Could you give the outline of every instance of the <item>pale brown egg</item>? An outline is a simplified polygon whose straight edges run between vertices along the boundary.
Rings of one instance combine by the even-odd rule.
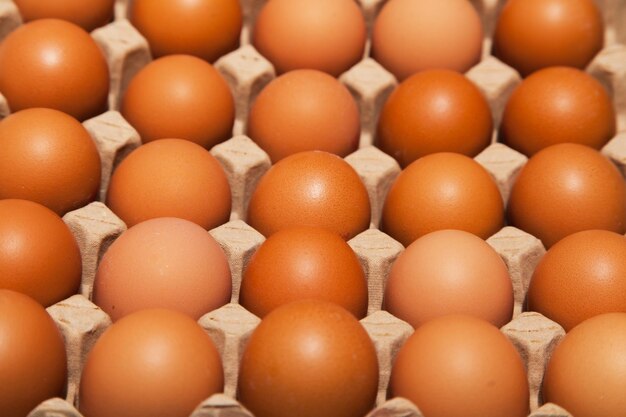
[[[395,239],[406,246],[421,236],[437,230],[448,229],[456,229],[466,231],[485,239],[496,233],[504,224],[504,208],[502,198],[495,182],[487,171],[473,159],[463,155],[452,153],[436,153],[418,159],[403,170],[392,185],[386,198],[382,215],[381,229]]]
[[[500,59],[519,71],[523,77],[539,69],[554,66],[564,65],[584,69],[603,46],[604,32],[602,16],[594,0],[509,0],[504,5],[497,21],[494,35],[493,54]]]
[[[294,227],[280,230],[265,240],[250,259],[244,271],[242,278],[239,303],[257,316],[263,317],[278,306],[300,299],[314,298],[336,303],[351,312],[356,318],[361,319],[366,315],[368,302],[368,290],[364,272],[356,255],[348,244],[337,234],[326,229],[307,227]]]
[[[138,147],[120,163],[112,175],[107,196],[107,206],[130,227],[142,221],[158,217],[177,217],[189,220],[209,230],[228,221],[231,208],[231,192],[227,177],[221,165],[211,153],[197,144],[181,139],[162,139]]]
[[[469,0],[390,0],[384,4],[374,23],[372,35],[372,56],[401,81],[413,74],[428,69],[448,69],[464,73],[479,62],[482,50],[483,30],[479,15]]]
[[[99,190],[101,175],[101,161],[96,145],[86,129],[74,118],[57,110],[41,108],[31,108],[11,114],[0,122],[0,198],[14,198],[31,200],[44,205],[61,215],[84,206],[95,199]]]
[[[558,404],[576,417],[586,417],[609,416],[621,417],[626,416],[626,398],[624,394],[626,387],[626,313],[610,313],[593,317],[583,322],[570,331],[554,350],[547,366],[542,389],[544,401]]]
[[[295,154],[283,159],[270,168],[260,180],[249,202],[247,223],[267,237],[286,227],[301,226],[322,227],[338,233],[347,241],[369,227],[371,211],[367,190],[356,172],[348,163],[338,156],[323,151],[309,151]]]
[[[478,88],[465,76],[449,70],[427,70],[413,75],[402,82],[391,94],[382,108],[377,125],[376,146],[396,159],[403,168],[420,157],[437,152],[455,152],[474,157],[490,144],[493,126],[491,111],[487,100]]]
[[[442,230],[427,234],[413,242],[396,259],[391,269],[385,288],[384,305],[385,309],[398,318],[407,322],[416,328],[433,318],[449,314],[467,314],[490,322],[499,328],[511,320],[513,312],[513,292],[512,283],[506,265],[497,252],[483,240],[473,234],[457,230]]]
[[[55,323],[43,307],[31,298],[23,294],[5,289],[0,289],[0,370],[0,414],[4,417],[23,417],[43,401],[55,397],[63,397],[65,393],[67,371],[66,352],[63,339]]]
[[[220,356],[213,342],[198,323],[179,312],[163,309],[147,309],[128,316],[110,326],[97,341],[87,356],[81,378],[79,396],[79,409],[82,415],[90,417],[128,417],[147,416],[188,417],[201,402],[213,394],[223,392],[224,376]]]
[[[255,48],[271,62],[279,74],[296,69],[309,68],[326,72],[336,77],[360,61],[363,55],[367,35],[365,21],[361,10],[354,0],[273,0],[265,3],[258,15],[254,26],[253,41]]]
[[[521,170],[512,188],[508,203],[508,217],[510,224],[523,230],[542,240],[543,244],[548,248],[566,236],[579,231],[594,229],[608,230],[623,234],[626,230],[626,187],[622,176],[616,166],[599,152],[591,148],[577,144],[565,143],[551,146],[535,154]]]
[[[77,243],[70,229],[56,213],[37,203],[25,200],[3,199],[0,203],[0,288],[10,289],[28,295],[46,307],[68,298],[78,292],[82,271],[81,254]]]
[[[537,71],[525,79],[512,93],[505,107],[499,134],[499,141],[529,156],[551,145],[568,142],[577,143],[599,149],[603,146],[616,134],[616,120],[612,100],[606,90],[595,78],[583,71],[565,67],[551,67]]]
[[[529,412],[529,390],[524,363],[514,346],[498,328],[487,322],[473,317],[460,315],[449,315],[431,320],[420,327],[409,338],[398,352],[391,371],[390,384],[391,396],[409,398],[427,417],[526,417]]]
[[[0,91],[6,98],[12,112],[33,107],[45,107],[60,110],[82,121],[103,112],[106,108],[109,89],[109,72],[107,63],[99,47],[84,29],[67,21],[55,19],[41,19],[22,25],[12,32],[0,43]]]
[[[58,0],[52,1],[30,0],[12,0],[18,8],[23,21],[28,22],[34,20],[46,18],[55,18],[69,21],[78,25],[87,31],[91,31],[110,22],[113,17],[115,0]]]
[[[547,251],[538,264],[532,276],[527,294],[528,310],[536,311],[558,323],[567,331],[586,319],[603,313],[616,312],[626,312],[626,300],[622,296],[626,291],[626,239],[623,235],[603,230],[590,230],[572,234],[559,241]]]
[[[93,301],[100,307],[115,321],[133,312],[147,308],[170,308],[184,313],[196,320],[205,314],[224,305],[230,300],[232,284],[229,265],[225,254],[213,237],[201,227],[186,220],[174,218],[157,218],[140,223],[130,228],[117,238],[106,251],[99,264],[94,283]]]
[[[262,90],[251,107],[248,123],[247,133],[269,156],[272,161],[276,162],[285,157],[298,152],[314,150],[326,151],[344,157],[357,150],[360,136],[360,118],[357,104],[348,89],[336,79],[320,71],[312,70],[294,70],[275,79]]]
[[[201,59],[188,55],[171,55],[153,61],[138,72],[131,80],[121,102],[121,112],[124,117],[138,132],[143,143],[164,138],[179,138],[188,140],[199,144],[207,149],[231,137],[235,114],[235,106],[232,94],[226,81],[214,67]]]
[[[275,309],[264,318],[252,334],[241,358],[238,382],[238,400],[257,417],[342,417],[363,416],[373,408],[377,392],[379,371],[375,348],[367,332],[351,313],[334,304],[316,300],[305,300],[290,303]]]

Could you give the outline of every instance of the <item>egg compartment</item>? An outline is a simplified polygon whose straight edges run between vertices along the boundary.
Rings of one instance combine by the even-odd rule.
[[[241,47],[219,59],[215,65],[229,82],[237,103],[237,116],[233,138],[211,149],[227,172],[233,195],[233,205],[230,222],[211,231],[227,254],[233,277],[233,291],[231,303],[202,317],[199,322],[213,338],[223,359],[226,380],[225,393],[213,396],[202,403],[192,416],[252,416],[236,400],[236,381],[239,358],[249,336],[260,320],[237,304],[241,273],[248,260],[265,238],[244,222],[247,203],[257,181],[270,166],[268,156],[244,135],[248,109],[258,93],[275,75],[272,65],[249,44],[250,28],[255,15],[266,0],[241,1],[246,15]],[[391,264],[403,249],[402,245],[377,229],[385,196],[400,169],[394,159],[372,146],[377,116],[388,95],[397,84],[396,79],[374,60],[367,56],[339,78],[356,98],[361,114],[362,137],[359,150],[344,159],[355,168],[366,185],[372,204],[372,228],[361,233],[349,242],[357,254],[366,273],[369,290],[368,316],[361,321],[373,339],[379,358],[381,374],[377,406],[370,416],[421,416],[416,407],[404,399],[386,399],[386,389],[393,358],[413,329],[408,324],[381,310],[383,288]],[[68,354],[69,374],[66,400],[52,399],[43,403],[30,415],[81,416],[74,408],[80,374],[87,352],[110,323],[109,317],[89,301],[98,261],[115,238],[125,230],[125,226],[102,202],[94,202],[63,217],[79,241],[83,262],[83,276],[80,293],[47,308],[64,334]],[[539,240],[513,227],[506,227],[487,240],[505,260],[512,277],[515,295],[515,318],[502,328],[521,353],[527,368],[531,391],[531,416],[570,416],[565,411],[551,404],[540,406],[539,390],[545,366],[552,350],[565,333],[561,327],[537,313],[520,313],[532,271],[545,251]],[[105,53],[111,72],[110,111],[84,122],[97,144],[103,161],[103,178],[98,200],[104,201],[111,172],[126,155],[140,144],[139,137],[118,112],[119,98],[132,76],[151,59],[145,39],[123,18],[126,3],[118,0],[115,21],[91,33]],[[619,134],[602,150],[625,172],[626,161],[625,102],[626,47],[616,41],[626,41],[625,30],[618,23],[626,8],[625,2],[620,0],[597,1],[603,8],[606,21],[606,46],[589,66],[589,71],[606,86],[612,94],[618,116]],[[520,81],[516,71],[489,55],[489,49],[485,48],[484,59],[467,73],[488,98],[497,126],[507,97]],[[495,142],[475,158],[495,177],[505,202],[517,173],[526,162],[526,157],[502,144]],[[472,2],[482,14],[486,29],[485,45],[489,46],[493,22],[504,1],[477,1]],[[20,24],[19,14],[11,2],[0,2],[0,37]],[[369,26],[384,3],[380,0],[359,0]],[[5,100],[0,100],[0,116],[10,113]]]

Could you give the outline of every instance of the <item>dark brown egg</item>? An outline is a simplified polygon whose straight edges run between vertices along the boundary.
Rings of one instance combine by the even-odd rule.
[[[508,204],[508,217],[510,224],[519,228],[541,239],[545,246],[549,247],[566,236],[579,231],[593,229],[608,230],[623,234],[626,230],[626,190],[624,180],[617,167],[596,150],[579,144],[557,144],[544,149],[533,156],[522,169],[512,188]]]
[[[13,0],[19,10],[23,20],[27,22],[34,20],[46,18],[55,18],[69,21],[78,25],[87,31],[91,31],[110,22],[113,17],[115,0],[92,0],[88,1],[80,0],[58,0],[52,1],[30,0]]]

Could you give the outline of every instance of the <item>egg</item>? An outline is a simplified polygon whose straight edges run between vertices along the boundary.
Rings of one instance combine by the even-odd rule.
[[[198,58],[188,55],[171,55],[156,60],[145,66],[131,79],[121,101],[121,112],[124,117],[138,132],[143,143],[164,138],[181,138],[197,143],[204,147],[209,148],[231,137],[235,114],[235,106],[232,94],[226,81],[212,65]]]
[[[416,328],[434,318],[448,314],[467,314],[486,320],[498,327],[505,325],[512,319],[513,309],[513,291],[511,279],[505,264],[496,251],[483,240],[471,233],[455,230],[440,230],[423,236],[409,245],[396,259],[389,274],[385,289],[384,303],[385,309],[398,318],[407,322]]]
[[[549,145],[568,142],[581,144],[599,149],[603,146],[616,134],[616,118],[611,98],[605,89],[595,78],[583,71],[565,67],[552,67],[536,71],[524,80],[512,93],[504,109],[498,140],[530,157]]]
[[[307,227],[294,227],[280,230],[264,241],[251,258],[243,273],[239,301],[241,305],[259,317],[263,317],[278,306],[300,299],[314,298],[321,299],[341,305],[359,319],[367,315],[368,291],[364,272],[357,257],[349,245],[337,234],[326,229]]]
[[[413,402],[425,416],[432,417],[526,417],[529,412],[529,390],[525,368],[520,356],[513,345],[499,329],[487,322],[474,317],[459,315],[449,315],[434,319],[422,325],[409,337],[396,356],[391,372],[390,381],[391,396],[406,398]]]
[[[147,309],[130,315],[110,326],[99,338],[87,356],[80,381],[79,408],[82,415],[93,417],[126,417],[149,416],[188,417],[200,402],[212,395],[223,391],[224,377],[220,356],[212,340],[194,320],[178,312],[164,309]]]
[[[504,226],[504,208],[502,198],[496,184],[488,172],[474,160],[466,156],[453,153],[435,153],[416,160],[404,169],[395,180],[388,193],[383,208],[381,229],[406,247],[416,239],[431,232],[444,229],[456,229],[470,232],[485,240]]]
[[[95,199],[99,190],[101,175],[101,161],[96,145],[87,131],[75,118],[56,110],[41,108],[32,108],[13,113],[0,122],[0,146],[3,150],[0,154],[0,198],[15,198],[31,200],[44,205],[61,215],[84,206]]]
[[[152,55],[156,58],[173,54],[189,54],[211,62],[216,60],[223,55],[239,47],[239,38],[243,20],[241,7],[238,0],[198,1],[176,0],[134,0],[129,3],[128,18],[132,24],[148,41]]]
[[[464,73],[480,61],[483,38],[483,32],[480,16],[468,0],[388,0],[376,18],[372,33],[372,57],[401,81],[413,74],[428,69],[448,69]]]
[[[37,203],[25,200],[11,199],[2,199],[0,203],[0,288],[8,289],[24,293],[46,307],[63,300],[78,292],[82,271],[82,264],[80,251],[75,239],[69,228],[58,215],[49,209]]]
[[[346,87],[333,77],[322,72],[314,70],[294,70],[275,79],[262,90],[251,107],[248,124],[247,133],[269,156],[273,163],[295,153],[312,150],[320,150],[336,154],[343,157],[357,150],[360,136],[360,117],[356,102]]]
[[[238,382],[238,400],[257,417],[309,417],[318,416],[333,417],[364,416],[374,405],[378,384],[378,362],[374,346],[366,331],[350,312],[332,303],[314,300],[302,300],[283,305],[267,315],[253,332],[241,358]]]
[[[64,396],[67,374],[66,353],[63,339],[54,322],[43,307],[31,298],[23,294],[5,289],[0,289],[0,370],[0,385],[2,389],[0,396],[0,414],[4,417],[24,417],[41,402],[51,398]]]
[[[500,59],[519,71],[522,76],[526,76],[538,69],[562,65],[584,69],[603,46],[604,27],[601,13],[593,0],[508,0],[504,6],[497,21],[493,41],[493,54]]]
[[[69,21],[80,26],[87,31],[91,31],[110,22],[113,18],[115,0],[91,0],[87,2],[83,0],[61,0],[51,1],[31,0],[12,0],[18,8],[23,21],[28,22],[34,20],[46,18],[55,18]]]
[[[256,49],[272,63],[279,74],[296,69],[308,68],[323,71],[337,77],[362,59],[367,35],[365,21],[361,10],[354,0],[273,0],[264,4],[256,19],[253,32],[253,43]]]
[[[626,190],[623,178],[616,166],[599,152],[591,148],[577,144],[564,143],[550,146],[535,154],[521,170],[511,190],[507,214],[510,224],[523,230],[540,239],[547,248],[566,236],[579,231],[593,229],[608,230],[623,234],[626,230]]]
[[[602,313],[617,312],[626,312],[626,301],[619,295],[626,292],[626,239],[623,235],[603,230],[591,230],[575,233],[564,238],[551,247],[539,262],[532,276],[528,291],[528,310],[536,311],[558,323],[567,331],[586,319]]]
[[[109,89],[109,72],[107,63],[99,47],[84,29],[66,21],[55,19],[41,19],[22,25],[8,35],[0,44],[0,91],[6,98],[12,112],[33,107],[46,107],[62,111],[82,121],[103,112],[106,108]]]
[[[544,401],[554,403],[564,408],[577,417],[613,416],[617,417],[626,416],[626,399],[623,395],[626,385],[626,313],[610,313],[596,316],[584,321],[569,332],[556,347],[547,365],[542,390]]]
[[[392,92],[381,110],[376,130],[376,146],[396,159],[403,168],[420,157],[437,152],[455,152],[474,157],[490,144],[493,126],[492,116],[488,102],[478,88],[467,77],[450,70],[425,70],[406,79]]]
[[[93,300],[100,307],[115,321],[133,312],[147,308],[168,308],[180,311],[197,320],[204,314],[220,307],[230,300],[232,284],[229,265],[225,254],[213,237],[198,225],[182,219],[172,218],[157,218],[140,223],[130,228],[117,238],[106,251],[98,267],[94,282]]]
[[[231,192],[227,177],[220,163],[207,150],[196,144],[182,139],[162,139],[141,146],[129,154],[115,169],[110,181],[107,197],[107,206],[129,226],[152,218],[163,217],[177,217],[189,220],[208,230],[218,226],[228,221],[231,208]]]
[[[247,223],[266,237],[286,227],[299,226],[321,227],[339,233],[346,241],[369,227],[371,211],[367,190],[355,170],[346,162],[338,156],[323,151],[309,151],[295,154],[283,159],[271,167],[260,180],[251,197],[247,213]]]

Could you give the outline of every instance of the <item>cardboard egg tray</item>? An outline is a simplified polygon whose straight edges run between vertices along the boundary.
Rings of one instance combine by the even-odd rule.
[[[83,123],[99,148],[103,172],[99,200],[63,216],[79,243],[84,265],[80,293],[47,308],[64,335],[68,357],[69,374],[66,398],[48,399],[31,412],[30,416],[79,417],[77,401],[81,369],[87,354],[99,336],[111,323],[109,317],[90,301],[97,264],[107,248],[127,227],[103,204],[111,173],[117,164],[141,143],[139,136],[117,111],[120,97],[133,75],[151,60],[147,42],[125,18],[126,0],[117,1],[114,22],[91,32],[108,60],[111,76],[109,111]],[[233,282],[232,302],[205,315],[198,321],[215,342],[222,357],[225,374],[225,392],[208,398],[193,412],[192,417],[236,417],[253,415],[235,400],[239,359],[250,335],[260,320],[237,303],[242,272],[252,254],[264,240],[263,236],[245,223],[247,204],[257,182],[270,166],[269,157],[245,135],[248,108],[262,88],[275,77],[274,68],[250,43],[250,33],[255,16],[266,0],[241,0],[245,15],[240,48],[218,59],[215,65],[228,81],[236,101],[236,119],[232,138],[210,150],[227,172],[232,191],[232,210],[229,222],[210,231],[223,248],[229,260]],[[401,169],[395,161],[372,145],[379,110],[397,83],[394,77],[369,56],[369,40],[364,58],[339,78],[353,94],[360,108],[362,133],[359,150],[344,158],[359,174],[368,190],[372,208],[372,227],[348,241],[362,263],[369,285],[368,316],[361,320],[376,346],[380,368],[380,378],[377,406],[367,417],[423,416],[416,406],[401,398],[386,398],[390,371],[395,355],[413,330],[409,325],[381,309],[383,289],[390,266],[403,248],[401,244],[377,229],[386,193]],[[552,351],[565,333],[560,326],[538,313],[521,311],[533,270],[545,251],[539,239],[508,225],[487,240],[506,262],[513,282],[515,305],[513,320],[501,329],[517,347],[526,365],[530,387],[531,417],[563,417],[572,416],[555,404],[541,404],[540,387],[545,367]],[[495,20],[505,0],[472,0],[482,17],[486,34],[482,61],[466,74],[482,91],[489,101],[495,122],[493,143],[475,158],[492,174],[506,202],[513,180],[527,160],[525,156],[497,142],[496,132],[507,97],[521,80],[517,72],[489,54]],[[588,67],[588,71],[602,83],[612,95],[617,115],[618,133],[602,150],[626,175],[626,0],[597,0],[605,19],[605,46]],[[11,0],[0,0],[0,39],[21,24],[19,13]],[[369,28],[385,0],[357,0],[362,9]],[[0,118],[10,113],[5,99],[0,96]]]

